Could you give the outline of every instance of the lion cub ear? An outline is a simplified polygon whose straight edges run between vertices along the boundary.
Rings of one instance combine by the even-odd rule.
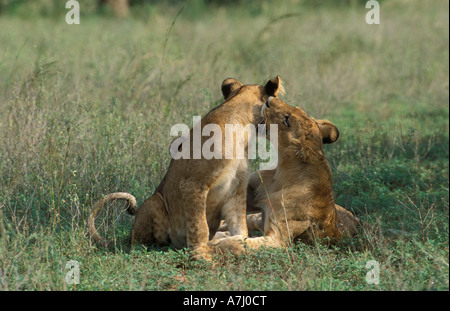
[[[279,75],[276,76],[276,77],[269,80],[264,87],[264,91],[267,96],[272,96],[277,97],[279,93],[280,94],[284,94],[284,88],[282,82],[282,81]]]
[[[232,95],[234,95],[237,90],[241,87],[243,86],[243,84],[237,80],[233,78],[226,78],[222,83],[221,89],[225,100],[229,99]]]
[[[322,135],[322,140],[324,144],[328,144],[336,142],[340,135],[338,130],[336,126],[327,120],[316,120],[317,123],[319,127],[319,129]]]

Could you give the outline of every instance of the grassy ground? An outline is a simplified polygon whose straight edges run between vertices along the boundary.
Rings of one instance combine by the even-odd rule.
[[[65,283],[67,261],[76,260],[81,265],[78,290],[449,290],[449,106],[449,64],[448,1],[381,1],[381,25],[366,25],[364,1],[353,1],[339,6],[310,1],[263,2],[259,4],[232,3],[226,6],[204,6],[200,0],[187,3],[175,21],[181,5],[133,6],[134,19],[120,20],[81,4],[81,25],[66,25],[64,7],[42,12],[39,7],[9,6],[0,18],[0,290],[73,290],[74,286]],[[336,201],[356,213],[365,223],[360,236],[333,247],[299,244],[288,250],[265,249],[239,258],[218,257],[214,268],[203,262],[190,262],[187,250],[131,247],[125,241],[133,220],[124,214],[105,215],[103,229],[118,240],[114,251],[99,248],[88,240],[86,219],[93,202],[104,194],[124,190],[135,195],[140,203],[150,195],[164,175],[169,162],[170,127],[178,122],[192,125],[192,115],[203,115],[221,101],[220,84],[227,77],[235,77],[245,83],[262,83],[278,73],[284,78],[287,103],[301,106],[313,117],[330,119],[340,129],[341,137],[337,143],[326,147],[326,154],[334,176]],[[365,277],[372,268],[365,265],[371,259],[379,262],[379,284],[367,284]]]

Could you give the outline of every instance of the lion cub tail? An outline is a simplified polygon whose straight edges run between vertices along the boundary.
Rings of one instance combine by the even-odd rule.
[[[98,215],[103,209],[106,203],[111,201],[120,200],[127,200],[127,205],[126,209],[131,215],[135,215],[137,210],[137,205],[136,198],[132,195],[128,193],[124,192],[115,192],[117,193],[112,193],[105,196],[94,204],[92,211],[88,218],[88,227],[91,237],[98,243],[104,246],[107,246],[112,242],[101,237],[95,227],[95,220]]]

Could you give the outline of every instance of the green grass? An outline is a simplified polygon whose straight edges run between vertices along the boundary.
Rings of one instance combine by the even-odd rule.
[[[74,290],[64,281],[66,261],[77,260],[80,264],[80,290],[449,290],[449,141],[448,2],[398,1],[381,1],[381,25],[367,25],[364,20],[366,9],[358,0],[337,6],[297,1],[245,5],[238,1],[227,6],[206,5],[201,1],[188,2],[167,35],[181,5],[133,6],[134,19],[118,20],[91,7],[81,6],[81,24],[68,26],[64,21],[65,9],[51,6],[52,1],[42,1],[46,10],[18,4],[7,8],[0,21],[0,290]],[[287,103],[304,107],[307,113],[317,118],[327,118],[339,128],[341,136],[337,143],[326,147],[326,155],[333,172],[336,201],[356,213],[365,224],[360,236],[333,247],[297,244],[290,250],[263,249],[240,258],[218,257],[214,267],[202,262],[190,262],[187,250],[136,247],[132,250],[126,241],[133,219],[121,213],[103,215],[104,223],[100,228],[118,241],[113,251],[99,248],[88,239],[86,220],[93,202],[104,194],[124,190],[135,195],[141,204],[150,195],[166,172],[169,161],[170,127],[177,123],[191,124],[193,115],[203,115],[221,101],[220,84],[227,77],[236,77],[244,83],[261,83],[279,73],[285,81]],[[371,259],[380,263],[380,284],[367,284],[365,264]]]

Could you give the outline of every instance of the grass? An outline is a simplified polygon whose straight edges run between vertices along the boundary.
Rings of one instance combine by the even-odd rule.
[[[75,286],[65,283],[66,261],[77,260],[80,264],[80,290],[449,290],[449,213],[448,2],[398,1],[381,2],[381,25],[367,25],[364,21],[366,8],[356,1],[337,6],[299,1],[253,4],[207,5],[200,1],[188,2],[175,20],[182,7],[176,4],[141,5],[132,8],[134,19],[118,20],[91,7],[81,7],[81,25],[66,25],[64,8],[51,9],[51,1],[44,1],[46,10],[18,4],[3,12],[0,21],[0,240],[0,290],[73,290]],[[118,242],[113,250],[99,248],[89,240],[86,225],[87,216],[94,201],[104,194],[116,191],[130,191],[141,203],[150,195],[166,172],[169,161],[169,130],[176,122],[191,125],[193,115],[202,115],[221,102],[220,83],[227,77],[235,77],[245,83],[261,83],[279,73],[285,81],[287,103],[303,107],[313,117],[330,119],[341,131],[338,143],[326,147],[326,154],[333,172],[336,201],[356,213],[365,223],[361,235],[336,246],[295,244],[292,250],[263,249],[240,258],[218,257],[214,267],[202,262],[190,262],[187,250],[137,247],[131,250],[126,240],[133,219],[123,214],[104,215],[103,229]],[[368,284],[365,279],[369,259],[380,263],[380,284]]]

